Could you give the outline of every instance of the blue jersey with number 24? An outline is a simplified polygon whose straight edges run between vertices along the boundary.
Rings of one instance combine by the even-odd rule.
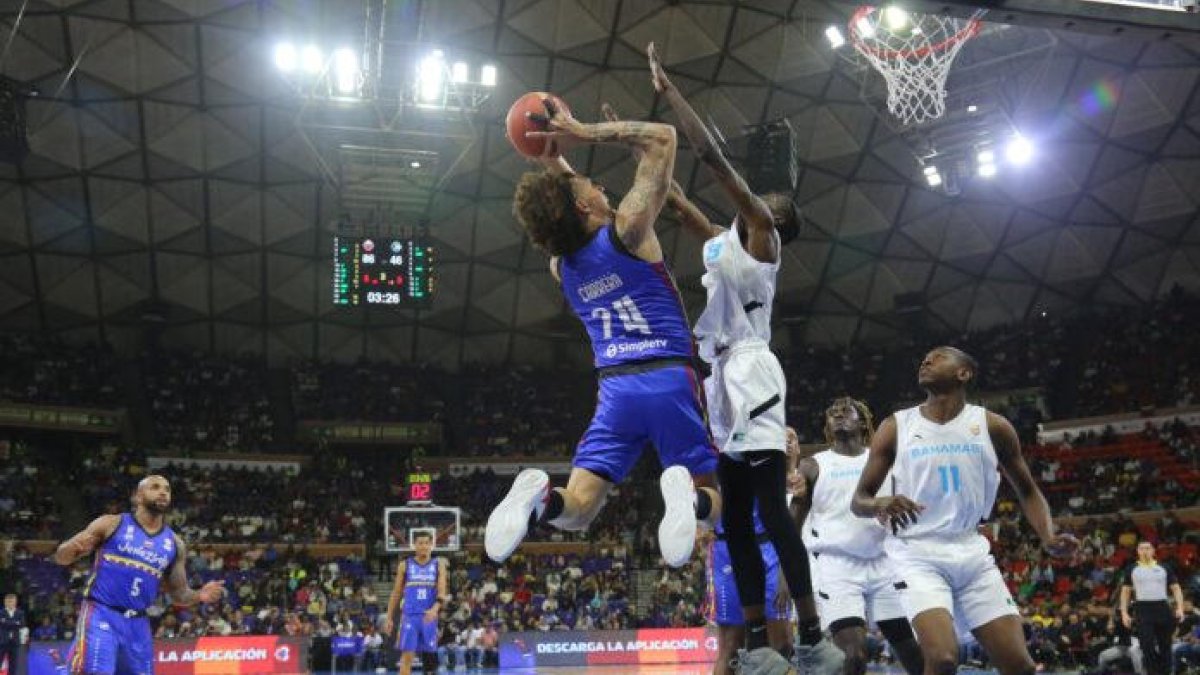
[[[633,362],[665,358],[688,358],[694,355],[694,344],[683,305],[671,273],[665,262],[649,263],[629,253],[617,237],[615,225],[609,224],[598,230],[583,248],[561,259],[559,269],[563,293],[588,332],[593,349],[595,366],[599,368]]]

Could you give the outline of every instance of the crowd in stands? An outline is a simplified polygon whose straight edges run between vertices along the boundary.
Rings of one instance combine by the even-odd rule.
[[[452,445],[463,450],[466,456],[569,456],[587,425],[595,405],[594,378],[580,375],[579,371],[541,371],[526,367],[502,368],[475,365],[466,369],[460,377],[464,394],[464,406],[459,424],[451,426]]]
[[[1079,389],[1073,416],[1099,415],[1116,411],[1134,411],[1150,407],[1179,407],[1196,404],[1200,389],[1200,350],[1197,343],[1200,337],[1200,299],[1182,294],[1174,294],[1150,310],[1123,317],[1121,321],[1095,322],[1093,339],[1085,342],[1080,375],[1073,384]]]
[[[1030,651],[1043,669],[1093,667],[1100,661],[1129,657],[1130,637],[1114,610],[1124,576],[1135,559],[1134,549],[1139,541],[1147,540],[1156,544],[1156,559],[1177,569],[1185,595],[1187,618],[1178,633],[1180,644],[1195,644],[1193,629],[1200,618],[1195,606],[1200,597],[1200,570],[1197,566],[1197,551],[1200,546],[1200,522],[1184,522],[1176,513],[1167,511],[1155,522],[1138,524],[1125,515],[1112,515],[1077,521],[1063,528],[1079,537],[1081,545],[1077,555],[1067,559],[1054,559],[1044,553],[1028,524],[1014,514],[1011,504],[984,528],[984,533],[992,541],[995,558],[1025,620]]]
[[[443,384],[438,372],[424,366],[397,364],[361,359],[352,365],[304,360],[292,364],[292,402],[297,419],[360,421],[437,421],[443,418],[447,395],[440,391]]]
[[[281,440],[275,413],[283,405],[297,419],[436,422],[445,425],[447,454],[478,457],[569,456],[590,415],[595,398],[593,377],[576,372],[470,365],[455,373],[365,361],[350,365],[306,361],[289,366],[290,401],[272,401],[272,376],[261,358],[172,351],[148,352],[128,370],[108,349],[0,334],[0,400],[82,406],[125,407],[122,371],[141,373],[154,437],[143,444],[107,438],[64,449],[45,439],[15,435],[0,441],[0,533],[21,538],[56,539],[67,534],[54,486],[76,485],[86,516],[129,509],[130,488],[149,471],[146,447],[196,451],[265,449]],[[164,637],[269,632],[322,637],[360,633],[375,643],[386,599],[371,582],[391,575],[390,557],[321,563],[306,556],[304,544],[378,541],[382,506],[399,503],[403,474],[420,465],[419,453],[321,447],[296,470],[179,464],[162,468],[174,484],[172,524],[193,546],[188,563],[194,582],[223,577],[232,592],[223,604],[190,612],[160,604],[154,611],[155,631]],[[1084,543],[1077,557],[1057,562],[1043,556],[1007,488],[987,529],[1006,580],[1026,613],[1031,648],[1046,667],[1095,662],[1126,637],[1111,615],[1118,577],[1138,539],[1151,539],[1182,574],[1188,596],[1200,598],[1200,524],[1187,522],[1177,511],[1200,505],[1200,430],[1177,422],[1122,436],[1111,428],[1028,448],[1030,467],[1057,515],[1078,517],[1071,527]],[[466,551],[452,562],[453,600],[444,609],[443,657],[447,663],[479,663],[494,658],[495,631],[702,626],[703,564],[699,560],[679,571],[662,571],[652,514],[662,512],[651,459],[616,491],[586,534],[535,528],[531,541],[590,542],[588,555],[519,556],[499,568]],[[1045,317],[948,339],[981,359],[980,387],[1009,393],[995,407],[1028,433],[1050,411],[1057,417],[1195,404],[1200,374],[1200,303],[1176,294],[1129,320],[1113,324],[1110,317]],[[885,346],[809,347],[782,357],[789,384],[788,410],[804,441],[820,441],[822,412],[833,397],[846,392],[868,401],[879,417],[921,398],[915,384],[916,363],[929,343],[911,340]],[[70,639],[85,564],[65,570],[19,555],[20,591],[36,617],[35,636]],[[462,535],[467,544],[480,541],[484,520],[511,478],[488,469],[440,475],[433,486],[438,502],[463,508]],[[250,543],[249,551],[219,554],[210,544]],[[1130,511],[1161,510],[1155,522],[1138,524]],[[1021,393],[1031,387],[1049,392],[1042,398]]]
[[[218,356],[195,352],[157,350],[143,353],[141,363],[146,395],[155,427],[155,443],[161,447],[203,450],[259,450],[274,440],[275,420],[271,413],[267,385],[267,369],[264,360],[250,355],[234,356]]]
[[[1162,510],[1200,505],[1200,486],[1197,447],[1200,438],[1195,430],[1178,421],[1158,427],[1147,424],[1141,433],[1130,437],[1120,438],[1110,427],[1101,433],[1087,433],[1040,448],[1031,448],[1029,462],[1032,473],[1041,485],[1056,513],[1062,515],[1080,515],[1115,512],[1136,505],[1139,510]]]
[[[289,365],[285,380],[291,382],[291,397],[273,396],[265,360],[251,355],[225,356],[185,351],[155,350],[144,353],[138,363],[155,432],[152,444],[195,450],[260,450],[292,439],[281,436],[279,410],[296,420],[431,422],[444,426],[445,453],[457,456],[569,456],[594,406],[594,376],[581,371],[466,364],[454,374],[425,366],[363,360],[350,364],[302,360]],[[810,346],[780,356],[789,382],[788,417],[805,443],[822,441],[822,413],[831,398],[847,393],[868,401],[878,418],[921,399],[914,374],[924,350],[937,343],[952,343],[979,357],[978,390],[988,392],[1043,391],[1042,397],[1013,397],[992,406],[1007,414],[1026,437],[1047,415],[1057,419],[1196,403],[1200,363],[1200,300],[1179,290],[1148,308],[1071,316],[1033,316],[1026,322],[957,335],[948,334],[834,348]],[[58,340],[6,333],[0,339],[0,400],[126,407],[119,359],[104,346],[70,346]]]
[[[26,444],[20,441],[0,440],[0,532],[4,538],[47,538],[58,535],[61,523],[58,511],[55,507],[50,481],[46,479],[44,466]]]
[[[118,359],[107,345],[91,343],[70,345],[60,338],[17,333],[0,333],[0,401],[9,400],[55,405],[112,407],[114,397],[123,394],[116,389],[117,382]]]

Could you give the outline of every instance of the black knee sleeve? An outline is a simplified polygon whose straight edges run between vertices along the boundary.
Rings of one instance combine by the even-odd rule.
[[[437,672],[438,666],[438,658],[436,653],[422,652],[420,655],[423,672],[429,674]]]
[[[915,635],[912,630],[910,623],[906,619],[900,618],[895,619],[890,619],[877,622],[877,626],[882,634],[886,641],[893,645],[910,640],[915,640]]]

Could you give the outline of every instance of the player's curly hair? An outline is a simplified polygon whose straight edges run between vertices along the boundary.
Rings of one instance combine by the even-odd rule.
[[[864,442],[869,444],[873,436],[875,430],[874,425],[874,419],[869,407],[865,402],[847,396],[835,400],[834,403],[843,402],[847,403],[856,409],[864,424]],[[828,415],[825,416],[824,434],[827,443],[832,445],[834,441],[833,432],[828,421]]]
[[[570,182],[571,175],[539,171],[525,173],[518,182],[513,202],[513,213],[534,246],[550,256],[562,256],[570,254],[582,248],[588,240],[585,224],[576,210],[574,194]]]

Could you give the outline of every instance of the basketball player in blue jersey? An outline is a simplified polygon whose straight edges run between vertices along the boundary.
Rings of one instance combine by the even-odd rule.
[[[394,587],[389,602],[384,628],[385,634],[390,634],[394,626],[397,606],[401,604],[402,614],[397,648],[402,652],[400,675],[410,675],[414,652],[420,652],[423,672],[430,673],[437,671],[438,619],[440,610],[448,600],[448,586],[447,561],[443,558],[433,558],[432,553],[434,540],[431,533],[422,530],[413,536],[414,555],[403,560],[398,566]]]
[[[802,531],[807,550],[813,555],[813,579],[822,626],[832,634],[833,642],[846,654],[843,675],[863,675],[868,666],[867,627],[869,622],[874,623],[890,644],[893,652],[909,675],[920,675],[924,670],[921,652],[901,605],[899,594],[893,587],[893,569],[882,547],[887,531],[881,524],[856,517],[850,510],[850,501],[868,457],[867,445],[873,432],[871,412],[865,403],[849,397],[835,399],[825,414],[825,432],[828,448],[797,461],[795,479],[801,484],[792,488],[793,499],[790,506],[794,521]]]
[[[544,136],[555,155],[578,143],[623,143],[640,151],[634,183],[615,211],[600,186],[572,171],[561,155],[544,159],[544,170],[522,175],[514,197],[514,214],[534,246],[550,257],[551,271],[590,338],[599,385],[596,413],[578,446],[567,486],[551,490],[546,472],[536,469],[523,470],[488,519],[485,536],[486,553],[496,562],[506,560],[524,538],[532,522],[544,522],[563,530],[585,530],[596,516],[613,485],[625,479],[647,443],[654,443],[664,469],[660,482],[666,509],[658,530],[661,554],[670,566],[682,566],[693,553],[698,518],[714,520],[721,508],[714,478],[718,455],[707,429],[700,379],[692,363],[695,351],[685,311],[653,227],[670,186],[676,146],[673,126],[631,121],[583,124],[547,101],[548,132],[529,132]]]
[[[180,605],[217,602],[223,595],[223,581],[211,581],[198,590],[189,588],[186,567],[187,554],[185,544],[165,523],[165,515],[171,504],[170,483],[163,476],[151,475],[141,480],[133,500],[135,507],[133,513],[100,516],[82,531],[60,544],[52,557],[55,563],[66,566],[95,551],[93,571],[84,588],[76,637],[69,657],[72,674],[105,675],[119,674],[148,675],[154,672],[152,635],[145,610],[156,600],[161,582],[173,603]]]
[[[895,570],[894,584],[922,650],[926,675],[947,675],[957,671],[959,650],[956,632],[971,631],[1001,675],[1033,675],[1036,666],[1028,651],[1018,610],[994,561],[988,541],[977,531],[980,522],[990,516],[1002,474],[1014,488],[1024,513],[1048,553],[1055,556],[1071,556],[1079,544],[1070,534],[1056,534],[1048,505],[1022,457],[1018,435],[1006,418],[966,402],[966,388],[978,371],[976,360],[954,347],[939,347],[926,354],[918,370],[918,384],[928,393],[925,403],[896,413],[883,422],[872,439],[868,459],[852,499],[852,511],[859,517],[874,517],[892,529],[883,546]],[[890,471],[894,479],[894,495],[876,496]]]
[[[707,619],[718,626],[718,654],[712,675],[734,675],[734,658],[744,644],[744,620],[723,527],[718,523],[709,537],[706,548],[706,599]],[[771,600],[766,609],[766,622],[769,645],[776,650],[786,650],[792,641],[792,606],[785,580],[782,575],[779,558],[769,539],[756,511],[754,515],[755,534],[767,573],[766,596]]]

